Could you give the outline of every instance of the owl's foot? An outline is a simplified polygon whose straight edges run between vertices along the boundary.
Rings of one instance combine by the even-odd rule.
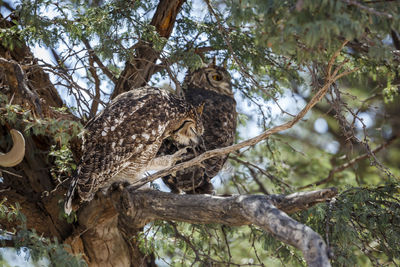
[[[181,161],[186,159],[187,158],[183,155],[186,154],[188,152],[188,148],[190,147],[185,147],[181,149],[176,152],[172,155],[172,164],[173,166],[176,162]]]
[[[122,192],[124,189],[125,188],[129,186],[131,184],[127,181],[117,181],[119,182],[115,182],[111,184],[109,192],[110,190],[110,192],[114,191],[118,191]]]
[[[175,165],[175,163],[184,159],[184,154],[187,153],[187,147],[184,148],[179,150],[172,155],[166,155],[159,157],[153,159],[147,167],[148,169],[146,170],[156,170],[156,171],[171,167],[171,166]]]

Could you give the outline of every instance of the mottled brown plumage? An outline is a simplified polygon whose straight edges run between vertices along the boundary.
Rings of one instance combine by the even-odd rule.
[[[188,150],[186,157],[190,158],[209,150],[232,145],[235,139],[237,114],[236,109],[236,103],[233,97],[231,85],[231,78],[228,72],[224,68],[212,66],[200,69],[187,75],[184,82],[183,88],[186,101],[194,105],[205,103],[203,112],[201,116],[204,128],[204,132],[202,137],[202,141]],[[212,193],[213,191],[211,180],[222,168],[227,159],[228,155],[208,159],[202,163],[203,167],[199,166],[193,166],[163,178],[164,183],[174,192],[183,191],[189,193]],[[161,155],[171,154],[179,150],[182,146],[170,139],[165,139],[159,153]]]
[[[148,170],[159,170],[173,165],[180,157],[184,150],[179,151],[173,155],[155,158],[156,154],[165,138],[169,137],[177,143],[184,146],[197,142],[198,138],[203,132],[203,128],[200,117],[202,107],[196,108],[183,100],[164,90],[150,87],[145,87],[129,91],[118,96],[101,112],[86,124],[82,149],[83,154],[77,168],[77,172],[71,184],[65,203],[65,210],[68,215],[71,211],[71,202],[76,188],[81,201],[90,201],[96,192],[109,187],[115,181],[134,181],[138,179]]]

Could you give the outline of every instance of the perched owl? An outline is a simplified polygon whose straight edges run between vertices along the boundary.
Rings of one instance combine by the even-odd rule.
[[[197,105],[201,103],[205,103],[204,110],[201,117],[203,122],[204,130],[202,138],[203,141],[192,147],[185,156],[190,158],[209,150],[232,145],[235,138],[237,114],[236,111],[236,103],[233,97],[231,85],[231,78],[228,72],[222,67],[213,66],[202,68],[187,75],[184,81],[183,88],[186,101],[193,105]],[[222,156],[211,158],[202,162],[202,166],[193,166],[163,178],[164,183],[174,192],[183,191],[187,193],[213,193],[213,188],[210,181],[222,168],[229,155]],[[171,139],[165,139],[159,153],[160,155],[171,154],[179,150],[183,146]]]
[[[78,165],[76,175],[73,179],[66,197],[64,209],[68,215],[72,209],[72,201],[76,188],[81,201],[90,201],[99,189],[105,189],[117,181],[134,181],[140,178],[146,170],[159,170],[173,165],[186,150],[182,149],[171,155],[155,157],[164,139],[169,137],[178,144],[185,146],[197,143],[199,137],[203,132],[203,125],[200,117],[204,105],[195,107],[170,93],[160,89],[149,87],[144,87],[121,94],[110,103],[106,108],[86,124],[82,149],[83,155]]]

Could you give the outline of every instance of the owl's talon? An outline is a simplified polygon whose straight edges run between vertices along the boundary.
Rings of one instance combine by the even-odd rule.
[[[176,152],[172,155],[174,163],[178,162],[176,161],[181,161],[185,159],[186,157],[183,155],[186,154],[188,152],[188,148],[190,147],[185,147],[181,149]]]
[[[118,182],[114,182],[111,186],[111,191],[121,191],[121,193],[124,189],[125,188],[131,184],[127,181],[120,181]]]

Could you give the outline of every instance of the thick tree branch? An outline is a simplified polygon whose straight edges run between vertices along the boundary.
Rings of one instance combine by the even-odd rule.
[[[309,266],[330,266],[326,245],[320,236],[308,227],[290,218],[283,210],[290,212],[306,209],[315,204],[331,198],[337,194],[336,189],[328,189],[311,192],[295,194],[287,196],[239,195],[226,197],[205,195],[181,195],[162,192],[154,190],[137,190],[133,187],[128,187],[123,191],[121,200],[115,198],[121,224],[136,229],[143,227],[146,223],[156,220],[169,220],[208,224],[217,223],[233,226],[253,224],[258,226],[274,235],[278,239],[301,250]]]
[[[4,58],[0,57],[0,66],[7,65],[13,66],[14,74],[17,83],[17,87],[21,94],[28,98],[32,104],[35,108],[36,112],[41,116],[42,114],[42,110],[40,101],[39,97],[36,92],[30,89],[28,85],[28,80],[20,64],[17,62],[13,60],[8,60]]]
[[[153,266],[150,258],[143,257],[137,249],[137,233],[148,223],[157,219],[189,222],[190,223],[218,223],[235,226],[253,224],[257,225],[271,233],[284,242],[293,245],[302,250],[310,266],[330,266],[328,265],[311,265],[318,257],[327,261],[325,244],[317,234],[307,227],[293,220],[285,214],[307,209],[317,203],[324,202],[335,196],[338,192],[334,188],[288,195],[271,195],[267,196],[259,195],[212,196],[208,195],[181,195],[153,190],[137,190],[132,185],[121,190],[114,190],[108,196],[98,193],[96,198],[80,210],[78,217],[80,226],[76,230],[74,235],[68,242],[71,246],[74,253],[84,253],[89,257],[91,266],[115,266],[119,264],[125,264],[124,260],[129,257],[134,266]],[[83,251],[83,246],[79,244],[84,244],[86,248],[97,248],[89,251]],[[314,257],[309,253],[317,251]]]

